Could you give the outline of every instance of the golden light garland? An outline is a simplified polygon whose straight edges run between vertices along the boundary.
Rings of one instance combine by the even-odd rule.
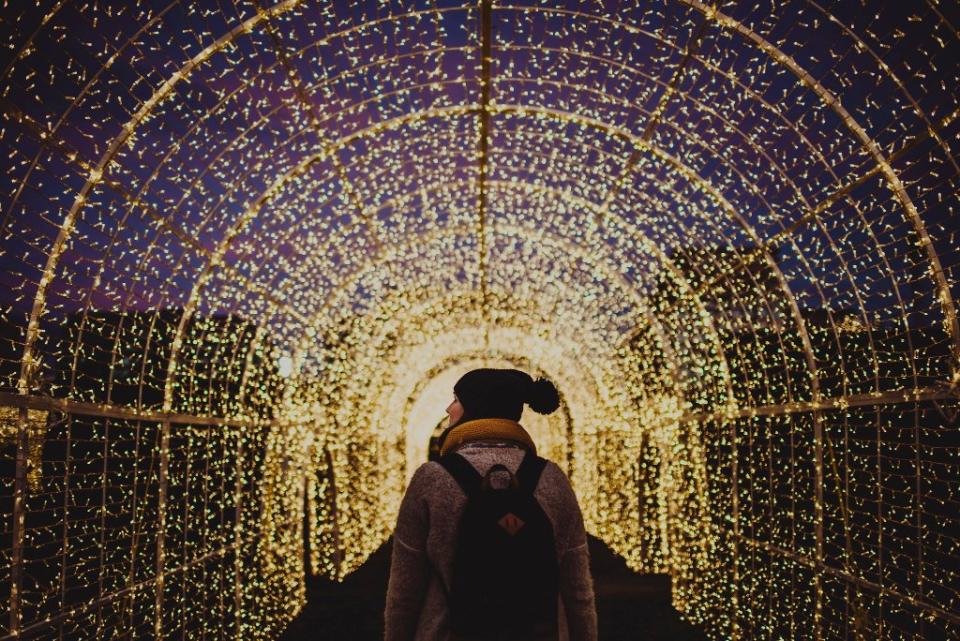
[[[670,573],[675,607],[714,638],[949,639],[960,633],[960,525],[958,268],[958,15],[951,3],[629,2],[615,8],[592,2],[254,2],[246,3],[10,3],[1,9],[0,140],[7,158],[0,208],[4,278],[0,379],[1,602],[0,638],[275,638],[303,604],[305,571],[341,580],[389,538],[405,484],[425,456],[457,376],[475,366],[516,366],[556,381],[564,401],[556,415],[522,417],[544,452],[567,470],[589,527],[637,571]]]

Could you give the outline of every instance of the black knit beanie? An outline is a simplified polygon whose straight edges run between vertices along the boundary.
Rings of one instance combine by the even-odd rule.
[[[461,377],[454,386],[454,392],[464,408],[464,417],[457,423],[480,418],[504,418],[516,421],[520,420],[524,402],[539,414],[549,414],[559,407],[559,394],[553,383],[541,377],[534,381],[530,375],[515,369],[504,369],[482,368],[470,371]]]

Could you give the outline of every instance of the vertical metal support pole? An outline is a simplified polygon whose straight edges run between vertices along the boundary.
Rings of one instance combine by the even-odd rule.
[[[342,570],[343,558],[339,526],[339,516],[337,502],[337,492],[335,472],[333,457],[329,447],[325,447],[324,452],[327,469],[331,499],[331,508],[330,512],[332,523],[332,529],[334,548],[335,580],[342,578]]]
[[[236,633],[234,638],[238,641],[242,640],[242,556],[245,550],[242,541],[244,532],[242,524],[243,506],[243,471],[244,443],[241,430],[237,429],[237,451],[234,494],[235,492],[235,509],[234,542],[235,551],[234,560],[234,596]]]
[[[920,418],[921,408],[920,404],[916,403],[913,410],[914,420],[913,430],[914,434],[914,444],[915,483],[916,503],[914,507],[916,533],[917,539],[917,577],[916,594],[918,598],[924,599],[923,542],[923,500],[921,465],[922,465],[921,452],[920,431],[921,423]],[[920,616],[921,636],[925,638],[925,618]]]
[[[110,418],[106,418],[105,424],[102,455],[103,459],[103,464],[101,472],[101,506],[99,527],[100,531],[99,543],[100,547],[98,552],[99,558],[99,570],[97,580],[98,591],[97,622],[97,628],[96,635],[99,637],[103,635],[105,627],[103,613],[104,583],[105,563],[107,496],[109,461]],[[120,432],[122,435],[122,423]]]
[[[23,406],[19,410],[17,429],[17,445],[15,467],[14,500],[13,507],[11,575],[10,610],[10,619],[9,628],[11,636],[19,633],[21,621],[23,573],[23,549],[25,534],[25,504],[27,493],[27,472],[29,461],[29,416],[27,407]]]
[[[186,431],[188,437],[186,445],[183,449],[185,459],[182,464],[184,473],[182,493],[183,521],[179,539],[173,544],[182,550],[182,555],[180,559],[181,567],[189,565],[196,557],[196,547],[193,553],[188,555],[187,542],[191,537],[196,536],[196,532],[190,531],[191,489],[192,478],[191,473],[193,462],[194,450],[199,448],[197,441],[198,428],[191,425]],[[183,611],[186,604],[187,572],[182,573],[171,577],[171,583],[179,581],[181,588],[180,600],[177,604],[179,618],[183,621]],[[186,625],[180,628],[180,641],[186,641]]]
[[[733,521],[733,542],[732,549],[733,581],[731,597],[732,601],[731,632],[731,641],[737,641],[740,637],[739,614],[739,589],[740,585],[739,566],[739,545],[741,536],[740,529],[739,498],[739,480],[737,438],[737,424],[736,419],[730,419],[731,457],[731,506]]]
[[[653,547],[648,547],[644,541],[643,530],[645,522],[645,504],[648,497],[645,482],[645,478],[641,472],[643,467],[644,455],[648,446],[649,437],[646,432],[641,432],[638,453],[635,459],[636,471],[634,478],[634,489],[636,494],[638,522],[637,523],[637,529],[641,534],[637,543],[640,550],[641,559],[647,559],[651,555],[649,551]],[[654,564],[647,564],[651,566]]]
[[[155,620],[154,633],[157,640],[162,639],[162,616],[164,581],[164,561],[166,524],[167,494],[169,454],[170,420],[164,420],[162,424],[160,451],[159,481],[158,496],[158,526],[156,546],[156,561],[155,570],[156,574],[155,587]]]
[[[850,518],[849,520],[850,474],[849,414],[844,411],[844,426],[843,447],[844,475],[843,504],[845,549],[844,572],[852,574],[853,553],[852,548]],[[854,611],[860,617],[862,606],[859,595],[851,594],[852,583],[846,581],[845,592],[844,616],[848,622],[851,616],[851,603]]]
[[[204,475],[201,486],[201,491],[203,498],[203,506],[202,510],[204,525],[201,530],[200,555],[207,554],[207,537],[209,518],[209,497],[211,477],[210,472],[210,461],[213,457],[212,448],[212,435],[213,427],[205,426],[200,429],[204,440],[203,456],[204,462]],[[199,569],[201,573],[203,585],[208,585],[210,581],[206,564],[202,564]],[[201,628],[200,641],[207,641],[206,628]],[[182,576],[185,591],[188,584],[187,576],[185,572]],[[190,524],[185,518],[184,531],[187,532]],[[189,480],[187,484],[188,492],[186,502],[189,507]],[[190,474],[190,467],[187,466],[188,479]],[[194,558],[189,560],[190,563],[197,557],[195,552]],[[188,538],[192,535],[186,534],[184,538]],[[184,638],[186,638],[186,630],[184,630]],[[188,450],[188,455],[193,453]]]
[[[69,535],[69,521],[71,468],[73,456],[72,448],[73,444],[72,433],[72,427],[73,419],[72,415],[65,416],[67,431],[67,439],[64,471],[63,496],[63,519],[60,582],[60,611],[66,610],[66,587],[68,559]],[[62,640],[64,630],[62,620],[58,626],[58,638]]]
[[[142,421],[136,420],[134,455],[132,469],[133,473],[132,480],[131,505],[130,511],[133,534],[130,549],[130,562],[128,574],[128,584],[134,584],[136,575],[136,556],[139,543],[140,531],[140,522],[137,515],[138,503],[138,476],[140,472],[140,462]],[[120,609],[120,613],[126,610],[128,630],[132,631],[134,624],[134,594],[124,599],[126,607]]]
[[[486,264],[486,224],[488,161],[488,154],[490,131],[490,115],[489,110],[491,83],[492,39],[492,0],[479,0],[480,58],[480,78],[481,84],[478,163],[478,222],[477,226],[478,254],[478,274],[482,307],[484,347],[489,348],[489,312],[487,303]]]
[[[794,554],[797,549],[797,500],[796,481],[797,477],[796,466],[796,444],[795,440],[796,432],[793,416],[786,416],[785,418],[790,428],[786,430],[789,438],[789,453],[790,519],[790,549]],[[792,606],[790,614],[790,638],[797,638],[797,608]],[[793,564],[790,574],[791,580],[791,605],[795,600],[797,585],[797,565]]]
[[[575,462],[576,458],[575,451],[575,432],[572,418],[565,403],[561,406],[566,424],[566,442],[565,455],[567,467],[567,475],[572,487],[576,487],[575,482]]]
[[[316,513],[315,502],[313,497],[316,492],[316,473],[304,475],[303,501],[304,517],[302,525],[302,536],[304,543],[303,550],[304,574],[307,579],[320,572],[318,565],[314,564],[312,556],[315,547],[311,540],[317,525],[315,517]]]
[[[823,486],[824,482],[823,465],[823,428],[819,411],[813,410],[812,415],[814,434],[815,458],[815,541],[816,567],[814,573],[815,604],[814,617],[816,641],[821,641],[823,637],[823,627],[822,623],[823,609],[823,588],[822,579],[824,564],[824,503]],[[815,394],[819,397],[819,391],[815,389]]]
[[[222,430],[225,435],[219,443],[220,447],[217,459],[223,462],[218,466],[219,478],[219,492],[216,504],[219,517],[218,537],[225,537],[227,528],[225,521],[227,510],[227,493],[228,455],[233,435],[233,427],[224,426]],[[217,638],[222,640],[226,638],[227,634],[225,622],[227,618],[226,613],[225,593],[227,588],[225,582],[229,559],[227,555],[230,545],[224,538],[218,538],[224,552],[217,570],[218,617],[222,620],[217,632]],[[203,638],[206,639],[206,629],[204,629]]]
[[[884,536],[883,517],[885,508],[884,504],[883,481],[883,461],[882,434],[883,426],[881,409],[879,405],[875,409],[876,415],[876,473],[877,507],[876,513],[877,523],[877,564],[878,568],[877,581],[882,590],[885,582],[885,558],[883,544]],[[881,615],[878,619],[877,629],[877,638],[884,638],[884,622],[881,609]]]

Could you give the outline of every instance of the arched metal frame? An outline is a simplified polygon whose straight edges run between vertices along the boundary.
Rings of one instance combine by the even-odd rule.
[[[311,402],[363,407],[343,390],[340,369],[368,361],[370,339],[390,358],[390,324],[373,314],[378,301],[411,314],[403,328],[412,337],[429,301],[423,282],[444,246],[461,250],[470,282],[441,281],[474,299],[487,350],[512,352],[489,342],[491,323],[509,323],[510,292],[500,291],[497,239],[524,242],[524,227],[509,223],[489,195],[508,194],[530,210],[525,251],[537,252],[537,212],[583,211],[582,229],[555,244],[584,247],[529,278],[556,278],[568,294],[555,330],[567,339],[603,320],[569,304],[580,291],[599,291],[598,310],[614,311],[617,288],[635,286],[629,316],[637,325],[608,350],[618,357],[598,367],[612,380],[625,373],[636,399],[662,391],[680,400],[680,413],[665,415],[703,478],[676,477],[706,491],[683,513],[706,529],[709,551],[674,560],[678,607],[717,637],[751,638],[764,629],[817,638],[924,636],[960,625],[960,598],[950,576],[960,524],[944,514],[957,488],[948,430],[955,428],[960,377],[956,224],[957,28],[949,10],[932,1],[915,11],[884,6],[867,16],[800,0],[772,9],[680,0],[601,13],[596,6],[497,4],[311,7],[289,0],[270,6],[166,6],[153,13],[56,4],[9,13],[0,140],[12,158],[2,221],[7,284],[5,338],[16,353],[0,352],[3,438],[11,547],[0,576],[9,586],[9,636],[108,622],[107,607],[152,589],[151,634],[162,639],[176,623],[237,637],[252,614],[245,605],[245,554],[283,574],[285,548],[257,549],[257,538],[286,525],[258,522],[259,474],[271,474],[271,492],[285,492],[281,470],[305,464],[282,451],[288,427],[311,423]],[[130,576],[121,588],[78,598],[71,540],[107,533],[108,499],[132,490]],[[176,444],[202,438],[203,479],[211,478],[210,447],[237,447],[218,489],[234,484],[229,504],[211,505],[217,490],[203,482],[201,515],[215,516],[234,538],[219,548],[189,553],[191,451]],[[50,509],[26,478],[37,471],[61,507],[59,554],[29,559],[24,542]],[[217,620],[189,620],[185,607],[194,569],[223,558]],[[133,488],[111,487],[112,424],[135,427]],[[392,245],[384,221],[413,219],[447,209],[451,221]],[[103,446],[100,481],[75,470],[87,446],[73,425]],[[72,518],[74,493],[100,492],[100,524]],[[140,527],[152,528],[152,576],[135,579]],[[49,565],[60,594],[25,591],[26,572]],[[236,111],[252,116],[226,142],[209,138]],[[542,146],[527,150],[498,144],[499,125]],[[266,634],[291,616],[289,604],[260,613]],[[189,123],[165,147],[150,122],[179,122]],[[390,138],[432,150],[396,162]],[[67,449],[62,462],[37,449],[37,432]],[[339,245],[366,250],[343,275]],[[133,335],[143,337],[136,376],[127,371]],[[284,380],[272,360],[287,350],[296,370]],[[574,271],[597,258],[602,287]],[[178,155],[198,142],[215,152],[203,161]],[[367,444],[351,418],[344,451]],[[789,537],[762,526],[789,512]],[[626,555],[632,545],[613,528],[602,531]],[[329,52],[332,75],[309,65],[321,51]],[[787,604],[777,611],[757,598],[778,592]],[[43,197],[71,199],[54,214]],[[704,354],[717,369],[693,375]],[[877,535],[875,548],[857,548],[864,534]],[[110,263],[121,265],[130,278],[119,284]],[[618,454],[596,450],[587,466]],[[391,385],[373,375],[370,394]],[[49,388],[50,367],[67,380]],[[667,375],[647,368],[666,357]],[[552,172],[531,177],[523,164]],[[721,243],[698,243],[706,230]],[[84,244],[94,231],[109,238]],[[443,157],[453,168],[433,171]]]

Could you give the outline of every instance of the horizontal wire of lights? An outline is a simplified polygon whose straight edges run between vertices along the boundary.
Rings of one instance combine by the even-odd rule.
[[[956,12],[944,2],[885,4],[631,2],[613,9],[586,2],[284,2],[274,3],[40,3],[1,10],[0,137],[7,156],[0,206],[5,290],[0,366],[3,532],[10,544],[0,559],[0,596],[9,611],[0,636],[274,638],[304,603],[304,570],[342,580],[390,536],[406,480],[424,459],[457,377],[472,366],[518,367],[553,379],[562,392],[561,412],[522,418],[544,452],[570,474],[589,528],[638,571],[671,573],[674,605],[713,638],[936,638],[960,630],[957,424],[960,342],[957,316],[958,44]]]

